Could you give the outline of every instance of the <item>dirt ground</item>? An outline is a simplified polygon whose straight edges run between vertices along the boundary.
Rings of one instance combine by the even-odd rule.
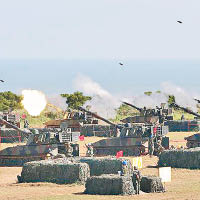
[[[200,170],[173,169],[172,170],[172,182],[166,184],[167,193],[149,194],[142,194],[138,196],[111,196],[87,195],[83,194],[84,186],[78,185],[61,185],[49,183],[17,184],[17,177],[21,172],[22,167],[0,167],[0,200],[21,200],[23,199],[40,200],[90,200],[95,199],[100,200],[118,200],[133,199],[140,200],[138,199],[147,200],[151,199],[162,200],[167,200],[172,199],[177,200],[190,199],[200,199]],[[141,171],[143,175],[158,175],[158,169],[155,167],[157,163],[157,157],[143,156],[143,168]],[[184,138],[194,133],[175,132],[167,134],[170,138],[170,144],[176,146],[185,146]],[[85,143],[94,142],[103,138],[93,137],[86,137],[85,141],[79,142],[80,146],[81,155],[84,156],[86,151]],[[13,144],[0,144],[0,149],[4,149],[8,146],[13,146]],[[132,156],[128,158],[132,160]]]

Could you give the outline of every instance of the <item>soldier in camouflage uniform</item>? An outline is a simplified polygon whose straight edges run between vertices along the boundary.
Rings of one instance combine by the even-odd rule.
[[[125,159],[122,163],[122,175],[125,176],[128,174],[128,168],[127,161]]]
[[[149,138],[148,147],[148,151],[150,156],[152,156],[154,152],[154,139],[152,134]]]
[[[24,128],[29,128],[29,123],[27,119],[25,119],[24,124]]]
[[[66,145],[66,157],[72,157],[73,149],[70,143],[68,142],[64,145]]]
[[[86,156],[93,157],[94,153],[93,151],[93,147],[91,143],[90,142],[87,146],[86,144],[87,149]]]
[[[133,178],[133,185],[137,195],[138,193],[139,195],[140,189],[140,184],[141,178],[141,174],[137,167],[135,166],[134,165]]]

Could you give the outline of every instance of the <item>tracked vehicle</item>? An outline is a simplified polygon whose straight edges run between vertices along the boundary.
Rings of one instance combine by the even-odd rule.
[[[75,132],[70,128],[69,128],[67,124],[62,124],[62,129],[46,129],[40,130],[40,134],[38,129],[35,129],[31,132],[26,133],[28,138],[27,141],[26,145],[18,145],[14,147],[9,147],[1,151],[0,152],[0,166],[21,166],[25,163],[30,161],[41,160],[46,158],[50,156],[56,156],[60,154],[63,154],[67,156],[79,156],[79,147],[77,143],[80,132]],[[12,127],[15,128],[17,127]]]
[[[86,110],[83,108],[79,107],[79,110],[81,110],[85,112],[89,112],[91,114],[95,117],[104,121],[114,126],[115,126],[115,137],[110,138],[101,140],[92,144],[94,150],[94,154],[95,156],[102,155],[100,156],[107,155],[115,155],[119,151],[123,151],[124,155],[127,156],[139,156],[142,154],[147,154],[148,152],[148,146],[149,136],[152,134],[156,135],[157,138],[161,138],[168,133],[168,127],[163,126],[159,125],[155,125],[152,123],[134,123],[136,124],[128,123],[119,125],[115,124],[104,118],[96,114]],[[169,145],[169,141],[168,139],[164,140],[166,141],[162,140],[162,145],[166,147],[167,149]],[[156,120],[155,123],[158,119],[158,117],[155,118],[151,117],[153,118],[149,118],[149,120]]]

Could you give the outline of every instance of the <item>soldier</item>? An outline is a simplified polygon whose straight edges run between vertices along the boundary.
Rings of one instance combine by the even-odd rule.
[[[182,113],[181,119],[182,121],[186,119],[185,118],[183,114]]]
[[[139,195],[140,189],[140,184],[141,178],[141,174],[137,167],[135,166],[134,165],[133,178],[133,185],[137,195],[138,193]]]
[[[64,145],[66,145],[66,157],[72,157],[73,149],[70,143],[68,142]]]
[[[154,155],[159,156],[161,153],[162,151],[163,153],[164,149],[162,145],[162,138],[163,137],[159,136],[157,137],[157,141],[154,146]]]
[[[91,143],[87,144],[89,145],[85,145],[87,148],[86,156],[93,157],[94,153],[93,152],[93,147]]]
[[[148,149],[150,157],[153,155],[154,151],[154,140],[152,132],[149,137],[149,142],[148,147],[149,145]]]
[[[124,176],[128,174],[128,168],[127,161],[125,159],[122,163],[123,166],[122,171],[122,175]]]
[[[24,128],[29,128],[29,123],[27,119],[25,119],[24,124]]]

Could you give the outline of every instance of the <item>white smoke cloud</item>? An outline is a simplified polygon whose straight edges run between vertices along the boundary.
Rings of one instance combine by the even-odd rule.
[[[168,100],[168,95],[174,95],[176,100],[177,104],[184,107],[188,107],[194,111],[197,112],[196,102],[193,98],[194,96],[198,98],[200,95],[189,92],[182,88],[172,83],[166,82],[161,83],[161,93],[154,92],[149,96],[144,94],[140,95],[135,95],[131,94],[130,96],[125,97],[122,95],[113,95],[108,91],[103,88],[97,83],[88,77],[79,74],[74,81],[74,86],[76,90],[82,91],[85,95],[89,95],[93,97],[91,101],[89,101],[85,104],[91,106],[91,110],[96,112],[100,115],[106,118],[114,118],[116,114],[116,110],[120,105],[122,100],[133,104],[138,107],[143,108],[144,106],[148,108],[154,108],[161,105],[162,102],[167,104]]]
[[[90,105],[91,107],[91,111],[96,112],[103,117],[108,119],[110,118],[114,118],[116,114],[116,113],[115,109],[119,107],[121,103],[117,97],[115,96],[114,96],[106,90],[102,88],[99,84],[93,81],[93,80],[86,76],[80,75],[78,75],[74,81],[74,85],[75,89],[81,91],[86,95],[92,96],[92,100],[87,102],[85,106]]]
[[[49,95],[47,98],[48,102],[51,104],[52,104],[57,107],[63,110],[66,110],[67,106],[66,102],[66,98],[64,98],[59,95]]]
[[[132,101],[134,105],[141,108],[145,107],[150,108],[156,108],[156,106],[160,106],[162,102],[163,103],[167,103],[168,99],[167,95],[166,95],[162,93],[153,93],[149,96],[144,94],[142,95],[140,95],[133,97]]]
[[[195,95],[185,89],[182,88],[172,83],[168,82],[165,82],[161,84],[162,90],[164,93],[168,94],[173,95],[175,96],[175,100],[177,104],[184,107],[188,107],[194,111],[196,112],[197,111],[197,107],[196,106],[197,102],[193,99]]]
[[[41,112],[45,109],[47,102],[45,95],[40,91],[34,90],[23,90],[22,92],[23,98],[22,103],[24,107],[30,115],[35,116],[39,116]]]

